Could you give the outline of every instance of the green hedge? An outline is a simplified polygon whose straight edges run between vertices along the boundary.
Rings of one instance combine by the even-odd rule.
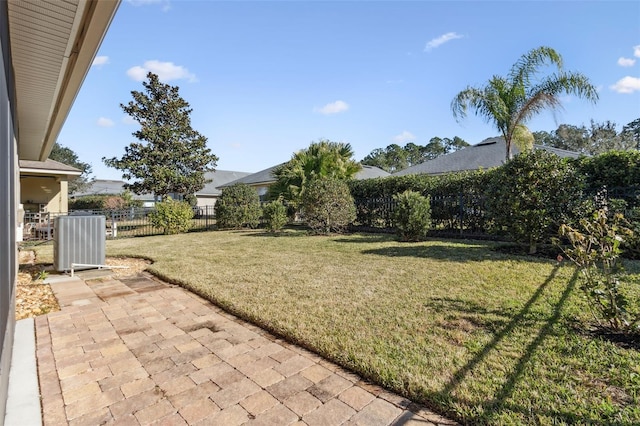
[[[439,176],[418,175],[396,176],[350,182],[350,188],[356,204],[357,217],[354,226],[361,227],[395,229],[394,214],[397,205],[394,195],[410,190],[429,197],[431,202],[431,232],[457,233],[469,236],[489,236],[526,242],[530,245],[548,243],[550,235],[556,230],[559,221],[573,223],[591,213],[605,200],[612,207],[621,205],[626,208],[625,214],[638,226],[640,206],[640,151],[612,151],[598,156],[575,159],[562,159],[545,151],[535,151],[515,158],[516,164],[480,171],[455,173]],[[492,203],[500,193],[509,199],[509,205],[498,208],[498,204]],[[549,220],[538,220],[547,214]]]
[[[459,230],[460,226],[472,232],[481,233],[487,231],[486,218],[483,207],[485,194],[484,190],[493,172],[489,171],[477,171],[455,173],[438,176],[417,175],[397,176],[355,181],[350,181],[351,191],[356,203],[357,215],[355,225],[360,226],[378,228],[394,228],[393,215],[396,204],[392,196],[409,190],[431,198],[431,213],[433,228],[437,230]]]

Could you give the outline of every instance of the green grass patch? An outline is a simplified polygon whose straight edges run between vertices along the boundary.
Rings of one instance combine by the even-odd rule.
[[[399,243],[389,235],[309,236],[291,230],[275,237],[256,230],[197,233],[108,241],[107,254],[142,256],[155,259],[151,269],[159,275],[181,284],[234,313],[306,347],[386,387],[468,424],[640,424],[640,351],[584,332],[589,317],[573,267],[550,260],[511,255],[494,250],[495,242],[432,240],[419,243]],[[634,296],[640,296],[640,263],[628,262],[629,283]],[[41,260],[46,258],[48,249],[41,249]]]

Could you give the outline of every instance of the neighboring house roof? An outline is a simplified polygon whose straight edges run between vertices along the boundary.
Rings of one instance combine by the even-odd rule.
[[[276,169],[284,163],[279,164],[249,175],[237,180],[229,182],[219,187],[225,187],[241,183],[252,185],[270,185],[276,180],[272,173]],[[361,170],[355,175],[355,180],[361,180],[379,177],[389,176],[390,174],[387,172],[374,166],[367,166],[363,165]]]
[[[242,178],[229,182],[219,186],[224,187],[242,183],[249,185],[257,185],[261,184],[268,185],[276,181],[272,173],[278,167],[285,163],[279,164],[252,174],[250,174]]]
[[[47,161],[19,160],[20,173],[28,173],[52,175],[56,175],[77,176],[81,175],[82,171],[76,168],[50,159],[45,160]]]
[[[199,196],[217,196],[221,195],[221,191],[220,187],[226,184],[240,179],[250,175],[252,173],[234,171],[218,170],[206,173],[204,177],[212,182],[207,183],[202,190],[199,191],[194,195]]]
[[[356,174],[355,178],[358,180],[362,180],[375,178],[382,177],[390,176],[390,173],[384,170],[374,166],[362,165],[362,169]]]
[[[83,191],[71,194],[69,195],[73,198],[96,195],[118,195],[125,191],[124,186],[125,182],[121,180],[106,180],[96,179],[89,184]],[[154,200],[153,194],[132,194],[134,200]]]
[[[436,175],[464,171],[471,171],[481,169],[487,169],[500,166],[504,164],[506,151],[506,145],[503,137],[495,137],[486,139],[479,143],[439,157],[424,162],[399,171],[392,175],[397,176],[416,174],[425,174]],[[561,157],[578,158],[581,154],[574,152],[538,145],[534,145],[534,149],[551,152]],[[521,152],[516,145],[512,145],[512,150],[514,156]]]

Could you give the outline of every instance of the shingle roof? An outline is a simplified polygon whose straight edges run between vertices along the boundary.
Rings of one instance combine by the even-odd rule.
[[[79,175],[83,172],[76,168],[59,162],[51,159],[47,159],[46,161],[19,160],[19,166],[21,170],[26,169],[34,171],[37,170],[38,172],[56,174]]]
[[[505,159],[506,145],[503,138],[499,137],[495,137],[486,139],[479,143],[459,150],[413,166],[394,173],[394,176],[399,176],[413,174],[426,174],[435,175],[463,171],[469,171],[481,169],[487,169],[500,166],[504,163]],[[534,149],[540,149],[554,153],[561,157],[578,158],[581,154],[574,152],[538,145],[534,145]],[[512,145],[512,151],[514,155],[520,154],[520,150],[514,145]]]
[[[251,185],[257,185],[261,184],[268,185],[272,184],[276,180],[272,174],[275,169],[285,163],[279,164],[249,175],[237,180],[229,182],[220,186],[221,187],[225,187],[240,183]],[[383,170],[373,166],[362,166],[362,169],[355,175],[355,179],[360,180],[388,176],[391,174]]]
[[[74,198],[78,197],[96,195],[118,195],[124,192],[124,186],[125,182],[121,180],[106,180],[96,179],[87,186],[85,190],[75,193],[69,195]],[[134,200],[153,200],[154,198],[152,194],[144,194],[140,195],[136,194],[132,194]]]
[[[382,177],[390,176],[390,173],[377,167],[373,166],[366,165],[362,165],[362,169],[355,175],[355,180],[362,180],[375,178]]]
[[[250,175],[252,173],[234,171],[218,170],[206,173],[205,178],[212,181],[206,184],[204,188],[196,193],[196,196],[201,195],[218,196],[222,193],[220,187],[230,182],[235,181]]]
[[[273,171],[284,163],[279,164],[246,176],[236,180],[227,183],[220,186],[221,187],[225,187],[230,186],[236,184],[243,183],[248,185],[269,184],[273,183],[275,179],[272,174]]]

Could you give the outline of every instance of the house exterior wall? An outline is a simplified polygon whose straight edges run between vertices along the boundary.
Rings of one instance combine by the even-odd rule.
[[[38,213],[40,204],[46,204],[46,212],[65,213],[68,211],[68,182],[65,178],[50,176],[22,176],[21,181],[20,198],[21,202],[24,206],[25,211]]]
[[[7,2],[0,2],[0,158],[0,351],[0,424],[4,423],[9,373],[10,368],[15,322],[15,286],[17,274],[17,240],[16,236],[18,221],[19,172],[17,154],[17,145],[14,132],[14,113],[15,109],[13,86],[13,78],[9,55],[8,24]]]
[[[218,198],[217,196],[202,195],[198,195],[196,196],[197,200],[197,207],[201,207],[214,206]]]

